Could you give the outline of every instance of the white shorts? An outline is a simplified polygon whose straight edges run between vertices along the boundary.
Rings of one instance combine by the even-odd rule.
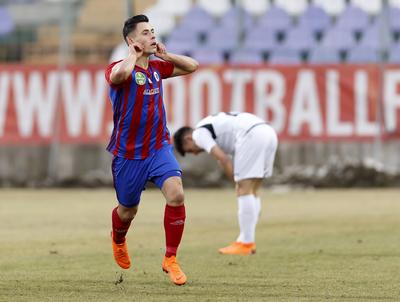
[[[235,151],[233,159],[234,177],[235,182],[245,179],[256,178],[266,178],[272,175],[275,156],[278,144],[278,139],[275,130],[270,126],[266,124],[257,125],[241,137],[237,139],[235,146]]]

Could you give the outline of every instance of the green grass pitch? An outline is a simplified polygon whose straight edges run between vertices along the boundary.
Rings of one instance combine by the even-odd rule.
[[[0,193],[0,301],[381,301],[400,301],[400,190],[315,190],[283,192],[263,190],[263,208],[257,231],[257,254],[247,257],[218,255],[217,249],[233,241],[238,233],[234,190],[186,190],[187,223],[178,258],[188,277],[188,283],[180,287],[173,285],[161,269],[164,246],[163,214],[164,204],[161,193],[155,189],[144,192],[139,212],[128,234],[128,244],[133,264],[130,270],[122,272],[113,261],[109,235],[111,222],[111,211],[115,204],[114,190],[21,190],[2,189]]]

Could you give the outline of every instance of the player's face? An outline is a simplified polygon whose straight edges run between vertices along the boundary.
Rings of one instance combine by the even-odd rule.
[[[134,41],[139,43],[143,45],[144,49],[144,54],[148,54],[148,55],[156,53],[157,47],[154,29],[148,22],[140,22],[142,23],[138,23],[132,37]]]
[[[183,148],[186,153],[191,153],[195,155],[196,155],[204,151],[204,150],[198,147],[194,142],[190,134],[184,138],[184,141]]]

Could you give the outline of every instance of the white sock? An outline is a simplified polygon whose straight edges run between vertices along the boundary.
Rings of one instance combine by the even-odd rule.
[[[255,223],[257,224],[260,217],[261,211],[261,201],[260,197],[255,197],[255,202],[254,204],[256,217],[256,221]],[[240,233],[236,240],[238,242],[243,242],[243,234],[241,231]]]
[[[255,230],[258,217],[257,206],[256,207],[257,202],[254,195],[246,195],[238,197],[238,217],[240,230],[240,234],[236,241],[246,243],[251,243],[255,242]]]
[[[260,217],[261,209],[261,201],[260,197],[256,197],[255,200],[255,206],[256,216],[257,218],[256,223],[257,223]]]

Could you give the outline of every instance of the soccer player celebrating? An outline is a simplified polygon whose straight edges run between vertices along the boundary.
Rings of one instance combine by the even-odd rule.
[[[183,156],[187,153],[197,154],[203,151],[210,153],[217,160],[227,176],[235,181],[238,201],[238,215],[240,234],[236,241],[226,247],[219,249],[220,254],[228,254],[249,255],[255,253],[256,249],[255,240],[255,232],[261,206],[260,199],[257,195],[263,179],[272,176],[274,159],[278,143],[276,132],[261,119],[251,113],[222,113],[206,117],[196,125],[195,129],[186,126],[179,129],[174,136],[175,149]]]
[[[113,109],[114,128],[107,150],[113,154],[112,169],[114,184],[119,205],[112,212],[112,244],[115,261],[122,269],[127,269],[131,266],[131,262],[126,243],[126,234],[137,212],[141,194],[147,181],[153,182],[162,192],[166,200],[164,223],[166,242],[166,252],[162,264],[162,269],[169,274],[171,281],[178,285],[184,284],[187,278],[180,268],[176,258],[177,249],[181,241],[185,220],[184,194],[181,179],[181,169],[173,154],[170,142],[170,135],[166,125],[166,117],[162,94],[162,79],[193,73],[198,67],[198,63],[190,57],[168,53],[164,45],[156,41],[154,30],[145,15],[137,15],[126,20],[123,29],[123,36],[129,48],[129,55],[123,60],[111,63],[108,67],[105,75],[110,88],[110,97]],[[149,60],[150,55],[154,55],[163,60]]]

